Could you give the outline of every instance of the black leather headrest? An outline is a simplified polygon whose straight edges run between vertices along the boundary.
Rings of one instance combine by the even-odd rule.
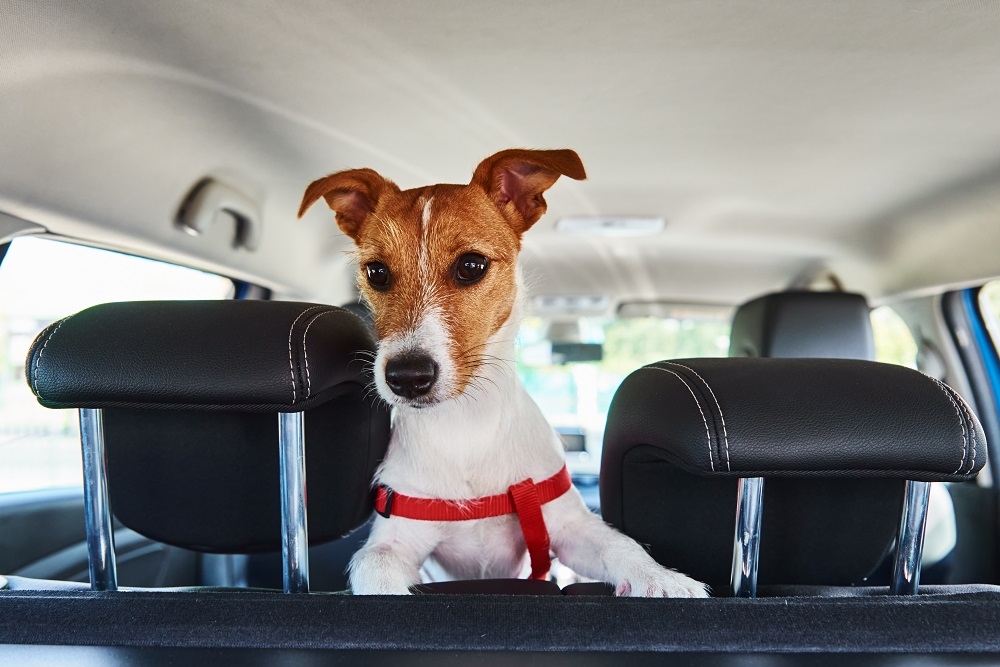
[[[601,474],[601,503],[604,519],[651,548],[655,558],[725,591],[729,580],[738,477],[766,477],[759,582],[763,584],[860,584],[878,565],[893,544],[906,480],[959,481],[971,479],[987,461],[984,431],[963,400],[949,387],[912,369],[874,362],[830,359],[768,359],[724,358],[659,362],[633,372],[621,385],[611,404],[605,434]]]
[[[359,317],[374,334],[375,331],[374,314],[370,306],[362,298],[344,303],[341,307]]]
[[[637,443],[655,446],[678,467],[695,474],[737,477],[776,476],[875,477],[933,481],[966,481],[982,468],[986,459],[985,436],[978,421],[958,394],[938,380],[902,366],[854,360],[719,358],[657,362],[634,371],[620,386],[609,411],[603,455],[608,464]]]
[[[227,409],[262,411],[299,411],[321,402],[344,381],[368,382],[358,351],[374,349],[371,333],[360,319],[346,310],[331,306],[291,302],[257,301],[155,301],[112,303],[92,307],[57,322],[43,331],[32,345],[26,364],[27,379],[41,404],[51,408],[92,407]]]
[[[186,548],[219,553],[245,553],[281,549],[277,432],[277,412],[304,411],[310,544],[333,540],[362,524],[372,513],[371,479],[389,443],[389,409],[370,392],[371,366],[364,358],[373,354],[376,346],[366,326],[355,316],[339,308],[312,304],[260,301],[114,303],[97,306],[67,318],[43,331],[30,350],[25,373],[40,402],[49,407],[103,408],[110,499],[114,513],[123,524],[152,539]]]
[[[812,357],[873,360],[875,354],[869,307],[863,295],[837,292],[788,291],[766,295],[750,301],[739,307],[734,316],[730,341],[730,356],[807,358]]]

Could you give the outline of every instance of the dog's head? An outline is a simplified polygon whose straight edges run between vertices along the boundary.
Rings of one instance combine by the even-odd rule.
[[[575,179],[585,179],[585,171],[577,154],[570,150],[539,151],[515,149],[499,152],[480,163],[468,185],[435,185],[403,191],[371,169],[341,171],[311,183],[305,191],[299,217],[322,196],[336,215],[337,226],[356,242],[360,290],[374,312],[376,328],[380,341],[374,377],[381,396],[393,404],[426,407],[462,394],[484,363],[489,363],[487,343],[509,318],[517,295],[516,261],[523,235],[547,210],[543,194],[562,175]]]

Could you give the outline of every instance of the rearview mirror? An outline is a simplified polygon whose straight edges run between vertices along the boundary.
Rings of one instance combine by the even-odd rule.
[[[563,364],[581,362],[600,362],[603,358],[603,346],[599,343],[576,343],[552,342],[551,347],[552,363],[561,365]]]

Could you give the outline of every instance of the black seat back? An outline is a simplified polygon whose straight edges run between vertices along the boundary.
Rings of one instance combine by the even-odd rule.
[[[893,545],[905,486],[900,480],[842,479],[816,480],[768,479],[768,501],[765,505],[765,519],[771,528],[762,537],[761,584],[777,582],[790,584],[851,585],[864,584]],[[730,340],[730,357],[875,359],[874,339],[868,303],[863,294],[791,290],[767,294],[742,304],[734,315]],[[829,527],[827,531],[813,530],[809,540],[795,539],[802,526]],[[860,539],[846,541],[837,536],[850,529]],[[715,499],[715,493],[696,483],[700,492]]]
[[[810,358],[834,358],[874,360],[875,353],[869,306],[861,294],[836,292],[785,291],[762,296],[747,302],[739,307],[734,316],[731,333],[729,355],[739,357]]]
[[[765,478],[758,582],[762,584],[861,585],[889,551],[896,537],[906,480],[953,481],[970,479],[985,461],[985,437],[971,412],[952,390],[915,371],[897,366],[859,361],[812,359],[728,359],[664,361],[636,370],[621,384],[610,407],[602,459],[601,498],[604,518],[651,549],[658,561],[709,583],[717,594],[728,590],[732,563],[737,479]]]
[[[230,411],[106,409],[104,416],[110,499],[115,515],[123,524],[152,539],[193,550],[216,553],[249,553],[281,550],[277,421],[274,414]],[[363,385],[346,387],[343,393],[305,412],[309,542],[317,545],[340,537],[365,522],[372,510],[369,484],[387,438],[385,429],[371,428],[384,408],[365,398]]]
[[[217,301],[209,302],[137,302],[100,305],[60,321],[40,334],[29,353],[27,377],[40,402],[49,407],[100,408],[103,418],[109,494],[114,513],[123,524],[148,537],[172,545],[206,552],[245,553],[282,549],[279,481],[278,412],[300,412],[304,415],[309,542],[315,544],[335,539],[364,523],[372,512],[371,480],[388,444],[389,411],[370,390],[370,358],[376,346],[367,326],[353,314],[336,307],[288,302]]]

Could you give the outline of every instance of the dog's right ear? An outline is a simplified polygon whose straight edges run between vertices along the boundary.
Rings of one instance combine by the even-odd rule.
[[[338,172],[312,182],[305,191],[298,214],[299,219],[322,196],[328,205],[336,214],[336,221],[341,230],[353,240],[357,240],[358,232],[366,219],[376,208],[379,199],[386,191],[393,190],[398,191],[398,187],[371,169],[365,168]]]

